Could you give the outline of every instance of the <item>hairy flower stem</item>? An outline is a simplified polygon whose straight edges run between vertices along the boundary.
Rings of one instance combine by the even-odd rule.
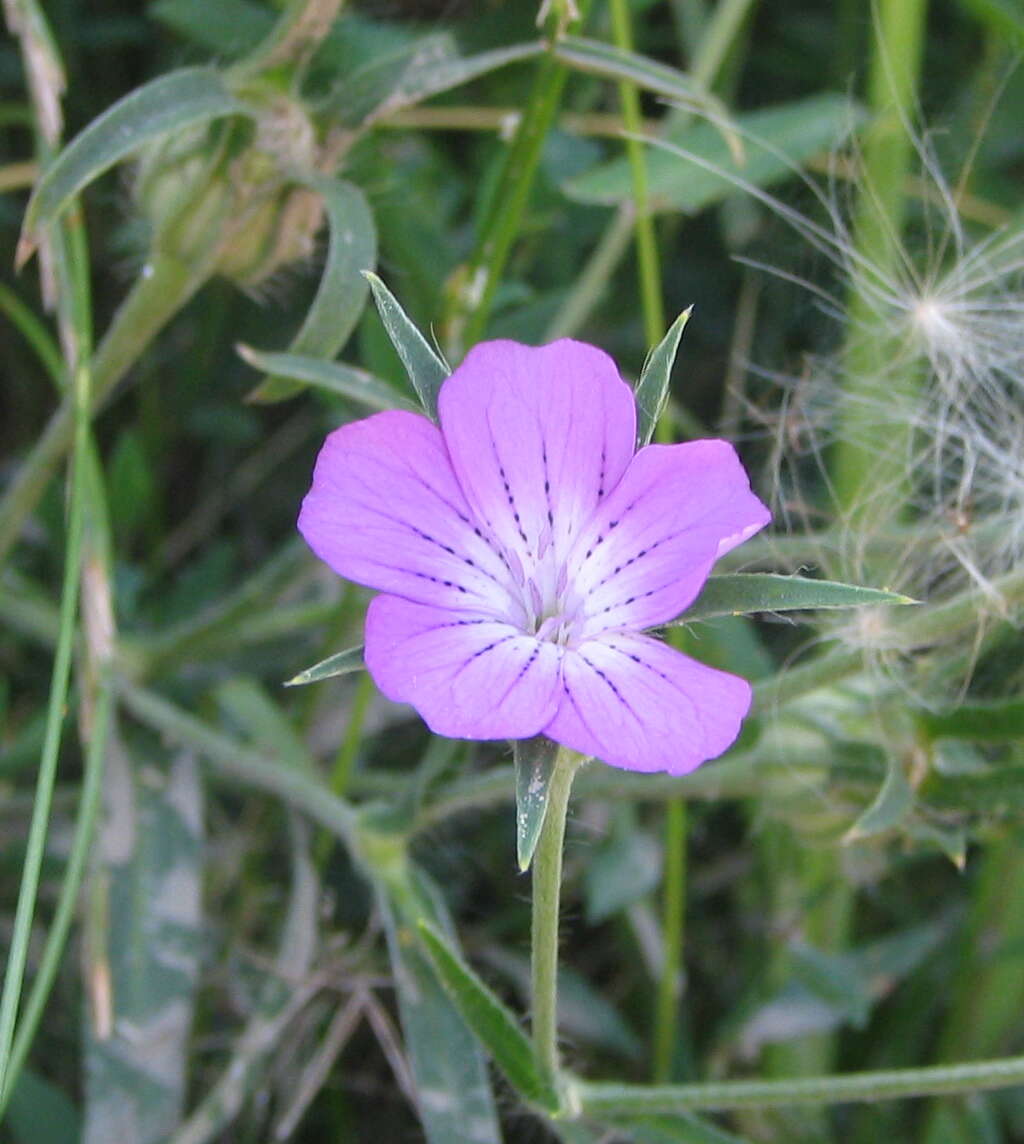
[[[854,241],[858,266],[875,267],[882,278],[898,270],[900,235],[904,219],[905,187],[914,150],[908,127],[914,118],[916,92],[926,20],[926,0],[878,0],[875,44],[868,84],[868,100],[873,119],[863,143],[860,197],[854,222]],[[912,398],[918,381],[912,371],[905,369],[893,376],[891,365],[895,347],[882,333],[869,291],[874,284],[855,282],[847,306],[848,337],[844,353],[848,374],[841,412],[833,474],[839,508],[847,514],[856,509],[870,511],[873,525],[886,523],[878,517],[887,502],[895,516],[903,499],[899,494],[909,446],[909,425],[902,440],[887,431],[883,450],[878,449],[877,426],[879,410]]]
[[[583,759],[580,755],[564,747],[557,754],[549,787],[548,806],[533,862],[532,938],[532,1030],[535,1053],[543,1078],[557,1090],[559,1069],[557,1034],[557,979],[559,914],[564,834],[570,793],[574,776]]]
[[[681,1085],[644,1086],[605,1082],[577,1082],[573,1090],[584,1116],[601,1119],[612,1116],[803,1105],[822,1106],[848,1102],[865,1102],[937,1095],[967,1094],[982,1090],[1016,1087],[1024,1084],[1024,1056],[953,1065],[798,1078],[772,1081],[756,1080],[727,1081]]]
[[[169,256],[157,254],[145,267],[116,314],[92,361],[90,412],[92,416],[108,400],[114,388],[163,327],[207,279],[209,271],[204,267],[189,266]],[[74,398],[69,395],[57,410],[0,501],[0,563],[17,539],[24,522],[36,506],[62,457],[71,445],[74,434]]]

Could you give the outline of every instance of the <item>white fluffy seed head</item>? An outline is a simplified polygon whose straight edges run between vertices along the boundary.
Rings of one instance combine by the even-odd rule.
[[[890,267],[869,262],[853,240],[847,213],[831,180],[825,188],[794,170],[819,203],[825,221],[814,220],[736,178],[736,183],[769,208],[833,266],[834,281],[824,285],[797,277],[786,267],[749,264],[806,289],[833,320],[836,352],[805,357],[795,375],[748,367],[748,371],[772,383],[775,397],[766,409],[740,395],[740,402],[770,442],[769,464],[776,521],[795,532],[831,531],[817,563],[826,575],[879,582],[916,598],[937,600],[973,585],[989,603],[978,616],[978,631],[1003,609],[992,581],[1024,559],[1024,225],[984,230],[968,221],[925,136],[918,136],[920,212]],[[839,350],[847,340],[848,299],[856,291],[867,304],[866,332],[883,339],[891,349],[873,399],[862,421],[867,439],[857,443],[886,455],[895,441],[906,442],[894,487],[870,490],[888,508],[894,498],[910,502],[906,525],[880,533],[872,521],[891,519],[891,512],[856,511],[843,521],[820,491],[830,492],[827,453],[847,419],[839,417],[841,401],[849,402],[848,364]],[[887,617],[865,613],[852,623],[839,620],[835,634],[893,666],[910,650],[892,646]],[[858,164],[836,156],[834,172],[857,172]]]

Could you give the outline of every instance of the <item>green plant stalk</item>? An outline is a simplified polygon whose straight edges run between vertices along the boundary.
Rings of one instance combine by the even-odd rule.
[[[96,412],[110,396],[115,386],[162,328],[208,278],[208,269],[192,267],[163,254],[154,257],[144,269],[116,314],[93,359],[91,373],[90,415]],[[0,563],[17,539],[24,521],[34,510],[61,458],[71,445],[75,434],[75,398],[69,394],[60,405],[0,501]]]
[[[61,963],[84,875],[102,800],[102,783],[113,701],[109,671],[116,656],[112,610],[110,533],[102,472],[94,443],[87,432],[86,495],[84,499],[81,586],[81,611],[85,631],[84,654],[78,673],[82,701],[79,710],[79,724],[85,762],[74,837],[40,963],[20,1019],[17,1023],[6,1085],[0,1097],[0,1120],[28,1055]],[[73,306],[66,319],[75,327],[74,345],[87,343],[90,310],[85,292],[78,290],[78,299],[86,305]],[[87,255],[84,251],[75,258],[75,273],[84,277]],[[61,295],[65,303],[71,292]]]
[[[879,0],[874,9],[877,26],[868,82],[868,103],[874,117],[864,140],[861,190],[853,227],[856,265],[872,267],[883,278],[897,270],[905,206],[905,188],[913,150],[908,126],[913,119],[926,19],[926,0]],[[855,280],[847,305],[847,341],[843,351],[848,378],[842,396],[832,479],[839,512],[851,520],[870,512],[872,529],[899,517],[905,499],[903,470],[912,430],[889,434],[883,454],[875,448],[877,411],[894,402],[912,401],[918,380],[909,367],[893,373],[889,365],[898,350],[880,327],[869,292]],[[819,948],[834,952],[844,947],[853,912],[853,894],[842,878],[835,854],[818,852],[810,863],[802,861],[798,876],[805,900],[813,903],[804,917],[810,941]],[[833,1037],[816,1037],[768,1054],[769,1067],[818,1071],[830,1068],[834,1044]]]
[[[675,797],[666,804],[664,878],[662,917],[663,958],[655,1005],[654,1038],[654,1079],[663,1082],[669,1080],[678,1032],[679,990],[682,962],[686,872],[686,803]],[[631,175],[637,261],[645,337],[648,346],[656,346],[666,330],[661,287],[661,275],[653,218],[650,207],[644,146],[640,139],[642,124],[638,92],[634,84],[620,83],[619,88],[623,118],[627,134],[626,146]],[[626,52],[634,50],[628,0],[611,0],[610,8],[614,43]],[[660,444],[672,441],[671,419],[667,409],[659,419],[655,435]],[[673,643],[678,643],[682,633],[674,633]]]
[[[74,446],[59,633],[51,680],[45,735],[11,941],[0,1002],[0,1101],[7,1098],[11,1048],[20,1000],[56,776],[65,704],[67,698],[79,596],[86,495],[89,393],[89,380],[87,368],[81,365],[76,374],[73,401]]]
[[[7,285],[0,284],[0,307],[29,344],[59,391],[63,388],[65,376],[64,365],[59,350],[42,321],[33,312]]]
[[[460,352],[481,339],[493,307],[494,299],[531,194],[544,143],[558,110],[569,70],[549,52],[540,62],[530,98],[504,162],[499,182],[483,221],[474,253],[467,267],[464,290],[456,300],[451,328],[456,350]]]
[[[623,119],[627,134],[626,147],[631,174],[639,280],[646,342],[648,346],[656,346],[666,330],[661,288],[661,277],[653,217],[650,210],[645,154],[641,140],[642,122],[638,92],[634,84],[621,82],[619,88]],[[611,0],[610,7],[614,41],[618,48],[633,52],[633,39],[627,0]]]
[[[533,862],[533,878],[531,959],[532,1037],[537,1060],[542,1076],[555,1090],[559,1091],[559,1065],[557,1019],[557,983],[559,919],[563,850],[567,811],[573,778],[582,760],[579,755],[563,747],[557,753],[549,788],[549,802]]]
[[[547,329],[545,336],[549,338],[573,335],[581,328],[600,299],[629,245],[629,239],[634,230],[634,207],[624,203],[616,211],[566,299]],[[697,83],[710,87],[723,67],[731,47],[740,31],[754,0],[719,0],[701,36],[700,46],[694,57],[690,73]],[[648,341],[654,345],[664,332],[660,329],[655,336],[648,335]],[[642,156],[644,146],[637,141],[637,146]]]
[[[671,1077],[678,1031],[679,991],[682,969],[682,956],[684,939],[686,874],[687,808],[685,799],[677,797],[667,800],[666,807],[663,905],[662,909],[663,959],[656,1000],[654,1038],[654,1083],[666,1083]]]
[[[908,126],[913,120],[926,20],[926,0],[878,0],[875,11],[877,26],[868,84],[868,102],[873,118],[864,138],[860,193],[853,228],[856,265],[873,267],[883,279],[897,270],[905,203],[905,186],[914,149]],[[901,506],[900,491],[911,429],[889,433],[882,453],[870,443],[876,439],[878,410],[898,401],[912,401],[918,382],[913,370],[892,371],[893,341],[881,330],[870,296],[854,282],[847,306],[848,335],[844,350],[847,378],[842,400],[833,467],[834,489],[840,512],[849,513],[859,507],[872,513],[872,526],[882,523],[888,503],[890,515],[896,516]]]
[[[1024,1085],[1024,1056],[953,1065],[856,1073],[844,1075],[807,1077],[770,1081],[729,1081],[683,1085],[645,1086],[603,1082],[576,1082],[570,1086],[583,1116],[598,1119],[628,1114],[676,1113],[703,1110],[722,1110],[799,1105],[823,1106],[852,1102],[866,1102],[940,1095],[968,1094],[979,1091]]]
[[[75,911],[101,802],[102,780],[112,705],[112,689],[105,680],[100,686],[88,749],[75,833],[56,908],[37,972],[18,1024],[9,1061],[6,1084],[0,1100],[0,1122],[26,1060],[63,959],[66,942]]]

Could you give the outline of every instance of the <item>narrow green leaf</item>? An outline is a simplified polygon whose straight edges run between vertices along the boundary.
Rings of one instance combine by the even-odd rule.
[[[530,739],[516,741],[513,745],[515,779],[517,858],[520,870],[525,872],[529,867],[541,833],[547,809],[550,782],[559,746],[542,735]]]
[[[713,123],[695,122],[648,147],[645,154],[651,203],[655,209],[695,213],[748,186],[765,187],[791,176],[796,168],[821,151],[831,148],[857,123],[856,110],[846,98],[829,94],[733,117],[731,124],[745,143],[744,156],[738,157]],[[631,197],[632,179],[628,161],[618,158],[599,164],[567,180],[562,188],[572,200],[614,206]]]
[[[424,49],[418,42],[405,67],[398,71],[385,60],[378,69],[382,78],[387,78],[387,88],[374,109],[364,118],[364,122],[371,122],[401,109],[418,103],[513,63],[536,57],[546,50],[546,45],[538,40],[494,49],[463,57],[453,50]]]
[[[711,577],[696,600],[676,623],[685,623],[720,616],[783,611],[829,609],[874,605],[909,605],[918,601],[896,593],[831,581],[768,573],[739,573]]]
[[[875,799],[846,833],[843,841],[851,842],[881,833],[898,825],[906,816],[914,804],[914,793],[907,780],[902,762],[893,755],[889,760],[887,774]]]
[[[468,966],[435,927],[421,918],[418,929],[440,980],[467,1025],[479,1039],[509,1082],[528,1102],[539,1105],[553,1112],[558,1109],[558,1097],[541,1077],[531,1043],[512,1013]]]
[[[921,727],[931,739],[958,739],[992,743],[1024,741],[1024,699],[1016,698],[983,702],[965,703],[949,711],[938,713],[922,712],[917,716]]]
[[[262,393],[270,383],[293,381],[320,389],[358,402],[376,410],[403,408],[413,409],[413,405],[385,381],[361,369],[340,363],[292,353],[264,353],[242,343],[235,348],[246,363],[273,376],[252,395],[254,399],[271,400]]]
[[[324,176],[307,175],[300,181],[321,195],[327,215],[330,237],[327,259],[317,293],[298,333],[289,348],[289,354],[332,360],[344,346],[362,315],[368,292],[367,284],[362,272],[375,268],[377,253],[377,234],[373,216],[363,192],[353,184]],[[270,376],[250,394],[250,400],[269,403],[286,399],[303,390],[302,382],[291,377]]]
[[[18,254],[18,265],[27,259],[35,248],[35,231],[41,225],[54,219],[73,197],[105,171],[161,135],[229,115],[246,113],[246,107],[228,91],[219,72],[213,68],[200,67],[183,69],[164,75],[129,94],[88,125],[55,159],[38,180],[27,209]]]
[[[450,372],[449,368],[433,349],[409,318],[383,282],[375,274],[368,272],[364,274],[369,283],[384,327],[402,362],[425,411],[432,419],[436,419],[438,394],[442,384]]]
[[[685,310],[676,318],[660,343],[649,353],[635,390],[637,410],[637,448],[648,445],[668,398],[672,368],[683,332],[692,312],[692,306]]]
[[[728,109],[705,86],[678,69],[608,43],[581,37],[563,36],[554,48],[554,56],[575,70],[630,84],[708,115],[722,125],[722,138],[740,162],[742,154],[742,143],[730,127]]]
[[[285,682],[284,686],[299,686],[318,682],[336,676],[363,670],[365,666],[363,656],[363,646],[360,645],[335,654],[315,665],[299,673]]]
[[[334,89],[322,107],[325,112],[341,117],[347,124],[364,126],[403,108],[413,105],[512,63],[534,57],[547,49],[545,43],[535,41],[498,48],[467,56],[460,54],[455,38],[449,33],[416,37],[410,42],[380,53],[352,71]]]
[[[428,1144],[500,1144],[501,1137],[485,1055],[442,984],[416,929],[422,918],[454,942],[453,928],[441,895],[425,875],[401,856],[395,860],[383,859],[391,867],[385,871],[378,868],[378,886],[381,891],[381,910],[395,981],[405,1045],[416,1089],[418,1110]]]

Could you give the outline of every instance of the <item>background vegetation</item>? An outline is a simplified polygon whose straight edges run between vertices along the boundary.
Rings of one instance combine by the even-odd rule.
[[[0,1023],[0,1133],[13,1141],[513,1140],[1010,1142],[1024,1137],[1023,743],[1024,297],[1020,291],[1024,7],[1018,1],[604,0],[536,6],[517,2],[260,2],[4,0],[10,36],[0,47],[0,247],[2,311],[0,933],[8,954]],[[373,268],[451,363],[479,338],[580,336],[608,350],[632,379],[678,313],[695,304],[678,356],[661,439],[720,434],[736,441],[777,521],[725,568],[804,574],[904,592],[920,605],[849,610],[765,608],[687,624],[682,637],[693,654],[757,681],[756,710],[734,751],[682,780],[586,767],[572,795],[565,866],[560,1029],[575,1107],[549,1118],[527,1043],[458,956],[517,1014],[529,1013],[529,884],[517,868],[513,768],[506,746],[433,740],[410,711],[385,704],[352,656],[344,673],[286,690],[284,680],[360,640],[366,594],[333,578],[299,542],[293,525],[319,443],[332,426],[416,396],[358,270]],[[435,368],[422,344],[411,374]]]

